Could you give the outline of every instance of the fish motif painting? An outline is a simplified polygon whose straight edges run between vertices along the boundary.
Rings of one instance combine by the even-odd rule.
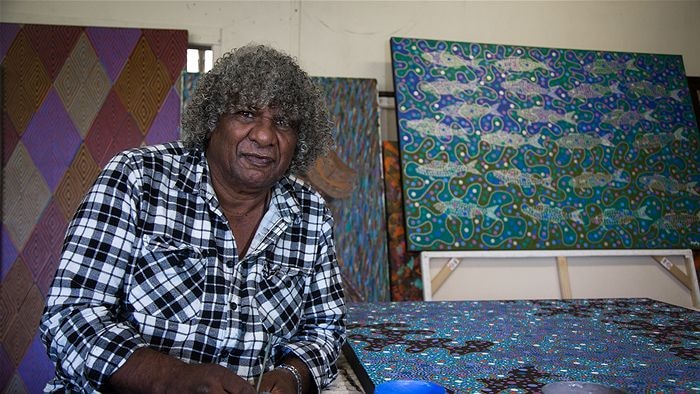
[[[410,251],[516,249],[619,249],[700,248],[700,139],[681,56],[671,55],[532,47],[409,38],[391,38],[391,50],[401,159],[407,242]]]

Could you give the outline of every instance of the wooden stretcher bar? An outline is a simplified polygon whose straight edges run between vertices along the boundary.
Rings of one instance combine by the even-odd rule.
[[[676,280],[690,291],[693,307],[700,310],[700,292],[691,249],[677,249],[652,250],[579,250],[523,251],[465,251],[421,252],[421,257],[424,300],[430,301],[437,290],[444,284],[459,265],[469,258],[510,258],[555,257],[561,298],[566,299],[572,298],[572,290],[568,267],[568,257],[597,257],[620,256],[650,256],[662,267],[670,273]],[[448,259],[436,275],[431,277],[430,268],[431,260],[435,258]],[[685,262],[685,272],[672,262],[667,256],[682,256]]]

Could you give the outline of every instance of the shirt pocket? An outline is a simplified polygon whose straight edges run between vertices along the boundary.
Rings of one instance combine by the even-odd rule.
[[[137,260],[132,285],[128,295],[128,301],[137,312],[147,313],[155,317],[173,320],[179,322],[189,322],[201,316],[202,303],[205,275],[205,259],[200,249],[188,244],[182,244],[161,236],[145,236],[141,255]]]
[[[306,283],[309,275],[307,270],[296,265],[282,263],[284,264],[275,264],[265,269],[262,280],[258,283],[259,289],[255,296],[262,323],[268,333],[284,338],[289,338],[294,335],[300,322],[303,310]]]

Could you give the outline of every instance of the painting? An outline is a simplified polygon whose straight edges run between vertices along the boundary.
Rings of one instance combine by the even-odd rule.
[[[319,174],[325,175],[311,180],[324,183],[328,203],[335,220],[334,231],[337,255],[340,263],[344,288],[349,299],[356,301],[386,301],[390,300],[389,283],[389,268],[384,203],[384,191],[377,83],[375,79],[314,77],[313,80],[325,95],[327,103],[335,124],[334,137],[336,147],[329,157],[319,162],[326,165]],[[352,185],[347,185],[349,177],[353,179]]]
[[[626,299],[396,302],[386,303],[352,303],[348,309],[348,340],[344,353],[366,392],[371,392],[382,383],[394,380],[411,380],[428,381],[442,386],[450,393],[541,393],[544,386],[550,383],[566,381],[590,382],[634,393],[694,392],[700,389],[700,369],[698,365],[698,330],[700,323],[700,312],[644,298]]]
[[[408,251],[406,246],[401,177],[401,170],[399,160],[399,150],[397,141],[383,141],[382,143],[387,224],[388,245],[390,268],[390,288],[392,301],[418,301],[423,300],[423,289],[420,253]]]
[[[681,56],[669,55],[532,47],[392,37],[391,48],[403,180],[407,242],[411,251],[463,250],[618,249],[698,248],[700,244],[700,139]]]
[[[187,30],[173,30],[62,26],[1,23],[0,28],[0,59],[2,66],[2,237],[0,276],[0,392],[42,392],[44,385],[54,376],[55,367],[49,360],[38,333],[38,325],[44,306],[44,300],[58,264],[63,238],[69,221],[82,198],[108,160],[116,153],[124,149],[175,140],[179,137],[180,109],[180,76],[185,63]]]

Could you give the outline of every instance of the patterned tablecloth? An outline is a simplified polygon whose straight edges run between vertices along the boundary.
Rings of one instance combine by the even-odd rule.
[[[413,379],[432,381],[445,387],[448,393],[490,393],[507,392],[530,393],[540,392],[545,384],[558,381],[584,381],[608,385],[631,393],[650,392],[700,392],[700,312],[646,299],[588,299],[580,300],[456,301],[373,303],[353,304],[349,306],[347,358],[366,392],[373,392],[375,386],[388,380]]]

